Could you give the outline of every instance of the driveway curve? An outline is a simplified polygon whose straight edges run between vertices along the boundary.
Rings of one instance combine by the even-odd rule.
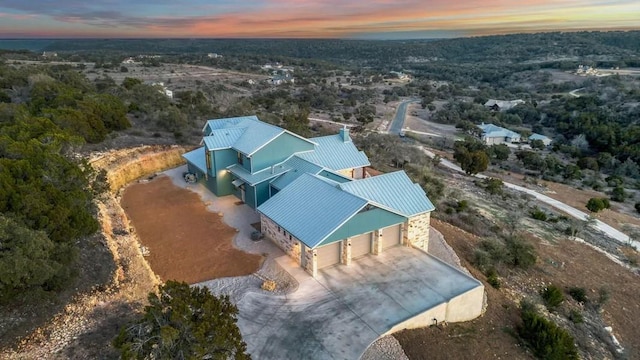
[[[591,220],[590,216],[586,213],[557,200],[533,190],[514,184],[503,181],[504,186],[514,190],[526,193],[533,196],[539,201],[558,209],[577,219],[586,221]],[[602,232],[611,238],[625,244],[629,244],[635,248],[640,250],[640,242],[632,240],[629,236],[607,224],[596,219],[591,226]],[[446,159],[441,159],[440,164],[452,170],[462,173],[465,173],[459,166]],[[432,158],[437,155],[426,149],[422,146],[418,147],[428,156]],[[475,177],[482,179],[488,178],[486,175],[476,174]]]

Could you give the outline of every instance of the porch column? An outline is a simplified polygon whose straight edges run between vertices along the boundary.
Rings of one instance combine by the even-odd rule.
[[[378,255],[382,253],[383,247],[383,240],[382,235],[383,237],[383,230],[381,229],[377,229],[379,230],[374,231],[374,235],[372,252],[374,255]]]
[[[350,265],[351,263],[351,240],[352,239],[348,238],[344,240],[343,240],[341,244],[342,249],[341,254],[342,258],[341,259],[341,263],[345,265]]]

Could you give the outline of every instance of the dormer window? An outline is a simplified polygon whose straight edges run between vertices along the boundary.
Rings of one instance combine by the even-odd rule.
[[[243,164],[243,157],[242,153],[238,152],[237,155],[237,163],[241,165]]]

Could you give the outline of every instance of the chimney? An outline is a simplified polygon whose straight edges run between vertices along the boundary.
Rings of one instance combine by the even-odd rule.
[[[345,125],[341,130],[340,128],[339,134],[342,139],[344,143],[351,141],[349,134],[349,130]]]

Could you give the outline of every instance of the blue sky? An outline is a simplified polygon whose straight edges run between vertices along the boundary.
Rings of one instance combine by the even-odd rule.
[[[184,1],[152,0],[125,1],[121,0],[84,1],[78,0],[1,0],[0,5],[0,38],[47,37],[135,37],[240,38],[244,37],[273,38],[300,37],[305,38],[395,38],[445,37],[544,31],[599,30],[640,29],[640,1],[523,0],[519,1],[491,0],[480,1],[464,0],[281,0],[188,0]]]

